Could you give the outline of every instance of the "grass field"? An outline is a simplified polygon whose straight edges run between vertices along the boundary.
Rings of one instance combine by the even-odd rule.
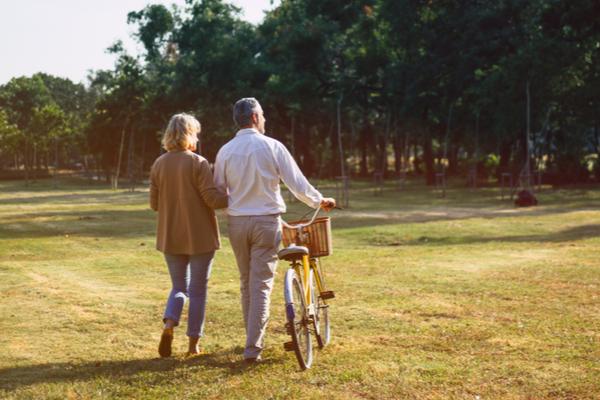
[[[374,197],[366,183],[353,184],[350,209],[333,212],[334,254],[323,260],[327,281],[337,295],[331,306],[333,340],[331,346],[317,353],[313,369],[300,373],[292,353],[284,353],[285,331],[281,281],[286,265],[279,263],[263,365],[247,368],[240,362],[244,335],[240,309],[237,267],[222,223],[223,249],[218,252],[210,284],[204,356],[185,358],[186,341],[183,328],[176,332],[174,358],[157,359],[162,312],[170,284],[161,254],[154,249],[154,216],[147,206],[147,191],[117,192],[81,181],[63,180],[55,188],[47,181],[25,188],[22,182],[0,182],[0,399],[210,398],[295,399],[299,398],[434,399],[600,399],[600,188],[545,189],[539,196],[540,207],[516,210],[508,201],[500,201],[498,189],[470,190],[452,186],[446,199],[437,198],[428,188],[412,183],[401,193],[388,186],[382,196]],[[296,202],[291,205],[289,219],[307,209]],[[334,195],[333,188],[322,183],[324,193]]]

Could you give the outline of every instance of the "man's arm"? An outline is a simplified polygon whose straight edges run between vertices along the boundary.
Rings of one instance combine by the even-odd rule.
[[[216,189],[223,193],[228,193],[227,188],[227,183],[225,175],[225,164],[222,148],[217,154],[214,166],[214,171],[213,175],[214,183]]]
[[[308,181],[299,168],[297,164],[285,146],[279,142],[276,142],[275,152],[275,156],[280,177],[292,193],[300,200],[312,208],[318,208],[324,199],[321,193],[314,188]]]

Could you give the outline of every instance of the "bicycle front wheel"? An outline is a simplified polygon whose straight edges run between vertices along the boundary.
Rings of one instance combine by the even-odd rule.
[[[329,316],[329,306],[322,297],[318,287],[315,283],[314,274],[311,274],[311,280],[312,292],[316,298],[316,301],[314,301],[315,307],[314,328],[319,348],[322,348],[329,344],[331,337],[331,332]],[[323,286],[323,278],[317,269],[313,272],[318,275],[319,281]]]
[[[309,319],[304,298],[301,281],[293,269],[289,269],[286,273],[284,288],[284,295],[286,303],[287,331],[291,336],[295,354],[301,369],[305,369],[310,368],[313,358],[311,336],[309,328]]]

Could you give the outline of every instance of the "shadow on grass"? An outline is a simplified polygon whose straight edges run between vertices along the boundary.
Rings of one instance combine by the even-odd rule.
[[[520,243],[555,243],[570,242],[585,239],[600,237],[600,224],[588,224],[553,233],[549,233],[530,235],[498,236],[489,236],[485,237],[477,236],[459,236],[431,237],[423,236],[416,239],[407,240],[395,235],[383,235],[373,240],[372,243],[377,246],[418,246],[431,245],[435,246],[464,245],[477,244],[495,242]]]
[[[85,237],[136,237],[140,235],[155,235],[156,215],[151,209],[133,210],[99,210],[79,211],[75,210],[65,211],[47,211],[16,214],[5,217],[0,227],[0,240],[7,239],[43,238],[68,234]],[[331,213],[333,230],[342,229],[367,228],[387,225],[404,224],[427,223],[442,221],[457,221],[475,218],[491,219],[513,217],[530,217],[548,215],[558,215],[575,211],[569,207],[547,207],[518,210],[504,209],[480,209],[435,207],[424,211],[422,207],[413,206],[402,211],[387,212],[383,211],[364,212],[352,210]],[[537,241],[538,239],[529,240],[530,236],[473,238],[473,241],[528,241]],[[223,212],[218,212],[222,236],[228,236],[226,217]],[[291,221],[300,217],[292,212],[283,216],[285,220]],[[463,241],[465,237],[457,237],[439,240],[446,245],[450,239]],[[594,210],[594,208],[582,208],[577,210]],[[429,238],[431,242],[439,239]]]
[[[19,388],[37,384],[71,382],[101,378],[117,379],[135,375],[142,372],[164,372],[175,371],[181,368],[198,367],[223,370],[230,375],[238,375],[255,368],[283,363],[283,360],[273,359],[266,359],[258,365],[249,365],[244,363],[239,355],[234,350],[225,350],[215,353],[186,358],[164,358],[142,359],[119,361],[103,360],[84,363],[50,363],[28,366],[0,369],[0,390],[15,390]],[[163,380],[171,382],[174,376],[165,373],[164,377],[158,376],[152,382]],[[239,360],[233,361],[229,359],[234,353]]]
[[[488,209],[460,207],[430,207],[425,205],[418,207],[410,206],[401,211],[392,212],[380,211],[347,211],[343,214],[329,213],[332,218],[332,228],[337,229],[345,229],[362,228],[398,224],[404,224],[425,223],[445,221],[458,221],[478,218],[490,220],[500,218],[532,217],[558,215],[579,211],[595,211],[599,208],[590,204],[577,208],[556,206],[552,207],[543,207],[523,209],[503,208]]]
[[[461,188],[448,189],[448,198],[441,199],[424,186],[415,186],[403,191],[386,190],[381,196],[372,196],[368,184],[360,183],[352,189],[351,208],[344,211],[331,213],[334,229],[363,228],[397,224],[422,223],[480,218],[486,219],[561,214],[579,210],[597,210],[600,191],[591,188],[548,191],[540,195],[542,206],[528,209],[515,209],[509,201],[499,202],[497,189],[486,188],[473,191]],[[154,235],[156,215],[148,209],[142,210],[115,209],[114,205],[144,205],[147,201],[147,193],[139,192],[114,191],[94,185],[83,187],[79,184],[56,189],[39,188],[39,196],[0,198],[0,205],[44,205],[44,211],[23,213],[18,210],[7,212],[0,227],[0,238],[38,238],[69,234],[91,237],[131,237],[148,234]],[[287,220],[295,220],[310,208],[298,202],[289,204],[289,213],[283,217]],[[226,216],[219,212],[221,232],[227,236]],[[96,210],[77,211],[77,205],[93,204]],[[72,205],[72,209],[66,210],[52,210],[52,205]],[[14,186],[2,184],[0,194],[9,192]],[[102,209],[102,204],[112,205],[110,210]],[[68,190],[77,190],[71,194]]]
[[[149,210],[105,210],[54,212],[25,213],[5,218],[0,228],[0,239],[29,238],[37,238],[57,236],[61,236],[66,234],[87,237],[133,237],[155,233],[155,217],[154,212]]]
[[[81,191],[83,192],[60,194],[38,195],[27,197],[12,197],[0,198],[0,205],[20,205],[24,204],[39,205],[79,204],[100,203],[124,203],[128,204],[134,199],[139,199],[140,201],[147,200],[148,193],[140,191],[131,192],[129,191],[109,191],[88,193],[95,188],[86,188]]]

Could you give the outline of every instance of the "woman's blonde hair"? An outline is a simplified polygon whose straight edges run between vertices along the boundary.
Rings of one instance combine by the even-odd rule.
[[[198,140],[197,136],[201,130],[201,126],[198,120],[189,114],[181,113],[173,116],[171,118],[164,133],[162,140],[162,145],[165,150],[169,151],[186,150],[197,144]]]

